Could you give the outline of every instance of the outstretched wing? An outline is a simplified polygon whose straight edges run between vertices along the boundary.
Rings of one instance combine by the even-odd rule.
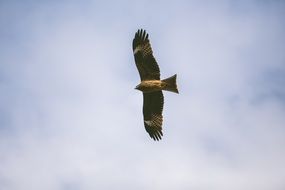
[[[146,80],[159,80],[160,78],[160,71],[157,63],[153,55],[152,49],[148,38],[148,35],[145,30],[140,29],[136,32],[135,37],[133,41],[133,51],[136,65],[140,75],[141,81]]]
[[[160,140],[163,135],[162,130],[162,126],[163,118],[162,113],[163,109],[164,99],[162,91],[155,91],[157,92],[147,93],[143,93],[143,109],[144,121],[144,125],[146,130],[149,134],[152,139],[156,140]]]

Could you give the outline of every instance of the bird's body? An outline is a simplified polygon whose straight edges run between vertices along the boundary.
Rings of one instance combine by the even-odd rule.
[[[142,92],[147,93],[164,90],[168,91],[172,91],[173,92],[178,93],[178,91],[176,85],[176,75],[175,75],[171,77],[163,80],[148,80],[140,81],[142,82],[138,85],[137,85],[135,89],[141,90]]]
[[[135,35],[133,42],[133,51],[136,65],[140,75],[141,83],[137,85],[135,89],[142,91],[144,100],[143,105],[144,125],[146,130],[149,134],[152,139],[156,140],[160,140],[163,135],[162,130],[162,124],[163,118],[162,114],[164,101],[162,90],[165,90],[173,92],[178,93],[176,82],[176,75],[160,81],[160,71],[157,62],[153,56],[151,47],[149,42],[148,35],[145,31],[141,29]]]
[[[142,81],[136,88],[136,89],[140,90],[145,93],[148,93],[157,91],[161,91],[166,85],[166,83],[160,80],[144,80],[146,81]]]

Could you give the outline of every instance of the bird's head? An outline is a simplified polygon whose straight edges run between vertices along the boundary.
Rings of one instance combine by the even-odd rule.
[[[139,85],[138,85],[134,88],[137,90],[141,90],[141,86]]]

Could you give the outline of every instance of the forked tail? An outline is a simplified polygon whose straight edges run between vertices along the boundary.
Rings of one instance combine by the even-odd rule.
[[[163,90],[171,91],[172,92],[179,93],[178,90],[176,82],[176,78],[177,76],[176,74],[172,76],[163,80],[162,81],[166,83],[166,85],[164,89]]]

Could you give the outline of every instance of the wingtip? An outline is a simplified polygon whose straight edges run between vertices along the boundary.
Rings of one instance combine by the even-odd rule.
[[[162,131],[158,131],[158,132],[153,134],[149,134],[151,138],[155,141],[160,141],[161,140],[163,135]]]
[[[140,28],[140,30],[139,28],[135,34],[135,37],[139,37],[143,39],[143,40],[147,40],[149,36],[145,29]]]

